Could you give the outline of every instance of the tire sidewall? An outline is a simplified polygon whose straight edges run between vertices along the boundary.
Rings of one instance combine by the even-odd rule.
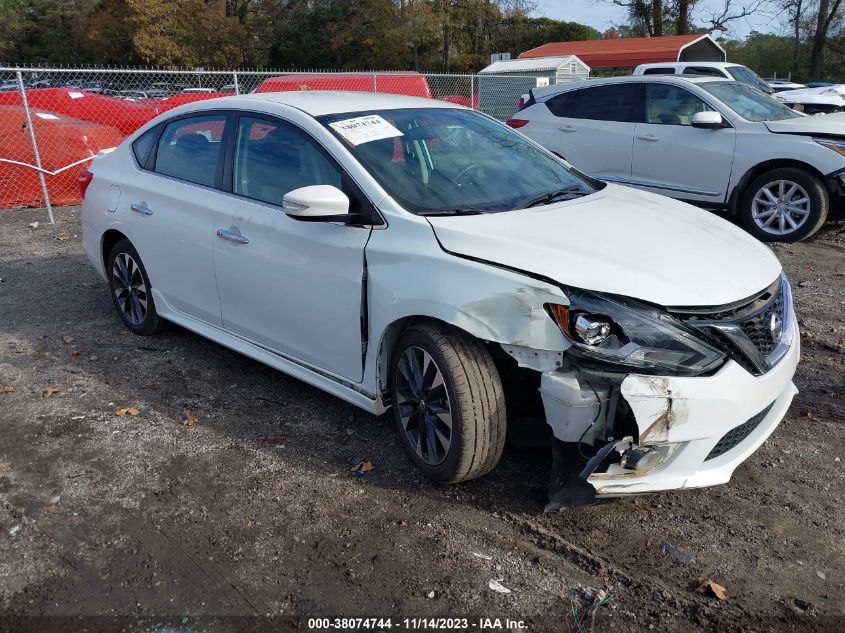
[[[828,194],[822,182],[814,175],[802,169],[789,167],[771,170],[754,179],[749,185],[743,195],[740,213],[741,219],[747,231],[762,242],[796,242],[805,239],[816,232],[824,222],[827,216],[829,203]],[[789,234],[780,236],[768,233],[758,226],[752,216],[752,205],[755,194],[766,185],[777,180],[790,180],[800,185],[807,193],[811,203],[809,216],[800,228]]]
[[[440,482],[450,482],[460,467],[459,461],[463,451],[463,413],[454,389],[454,378],[450,367],[433,338],[424,330],[411,328],[401,336],[391,359],[389,378],[391,402],[398,402],[396,381],[399,360],[406,349],[415,346],[425,350],[433,359],[442,375],[450,403],[452,419],[452,429],[449,449],[443,462],[434,466],[427,463],[420,458],[408,439],[400,418],[398,406],[392,406],[392,416],[403,446],[417,467],[433,480]]]
[[[124,239],[113,246],[108,257],[107,273],[112,301],[125,327],[137,335],[148,335],[154,333],[158,327],[158,318],[152,295],[152,289],[148,275],[141,259],[137,251],[129,240]],[[127,253],[139,267],[145,285],[147,289],[147,311],[144,319],[140,324],[135,325],[128,321],[119,304],[115,293],[114,278],[112,273],[115,259],[122,253]]]

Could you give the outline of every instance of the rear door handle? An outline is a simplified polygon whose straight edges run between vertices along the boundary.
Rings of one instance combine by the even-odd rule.
[[[637,139],[649,142],[654,142],[659,141],[658,137],[652,134],[648,134],[644,135],[637,135]]]
[[[218,237],[230,241],[241,244],[249,244],[249,239],[239,233],[224,229],[218,229],[216,233]]]
[[[131,211],[139,213],[145,215],[152,215],[153,211],[147,206],[145,202],[139,203],[141,204],[136,203],[132,203],[130,206]]]
[[[560,125],[562,126],[558,126],[558,130],[562,132],[568,133],[572,133],[576,131],[576,127],[569,125]]]

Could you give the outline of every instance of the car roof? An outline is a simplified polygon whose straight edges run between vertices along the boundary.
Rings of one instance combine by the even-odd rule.
[[[658,75],[629,75],[625,76],[591,79],[580,81],[574,81],[547,87],[531,89],[535,99],[539,99],[566,91],[602,85],[612,85],[630,83],[660,82],[681,85],[732,81],[725,78],[709,76]]]
[[[196,102],[180,108],[180,112],[200,110],[212,103],[214,108],[229,107],[234,108],[245,107],[254,108],[263,102],[268,108],[268,113],[273,111],[272,104],[294,107],[314,117],[332,114],[350,113],[373,110],[385,110],[409,108],[443,108],[462,109],[461,105],[445,101],[394,94],[347,91],[312,91],[308,90],[259,93],[226,97]]]
[[[638,67],[646,68],[659,67],[674,67],[690,65],[705,67],[712,67],[717,68],[741,66],[741,64],[731,62],[699,61],[675,61],[673,62],[657,62],[640,64]]]

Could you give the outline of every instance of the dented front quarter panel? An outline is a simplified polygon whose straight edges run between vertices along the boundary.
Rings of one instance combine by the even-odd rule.
[[[427,318],[436,319],[465,331],[481,340],[532,349],[559,352],[571,346],[544,308],[545,303],[569,304],[560,287],[513,271],[449,254],[440,247],[433,230],[425,218],[402,212],[389,197],[381,204],[394,207],[386,210],[390,229],[373,231],[366,249],[368,322],[368,346],[365,371],[366,388],[374,393],[383,393],[384,386],[386,351],[383,347],[391,326],[409,318]]]

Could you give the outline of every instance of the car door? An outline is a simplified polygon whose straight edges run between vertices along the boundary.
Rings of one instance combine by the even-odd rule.
[[[352,381],[362,380],[362,318],[364,249],[372,227],[297,220],[285,214],[281,206],[286,192],[310,185],[331,185],[341,188],[350,198],[350,211],[362,211],[365,200],[340,167],[307,133],[279,119],[243,114],[234,127],[231,153],[231,187],[234,211],[217,225],[218,235],[213,244],[214,261],[225,328],[260,345]]]
[[[547,101],[547,107],[557,117],[554,135],[554,147],[559,154],[581,170],[599,179],[625,183],[630,179],[633,141],[635,125],[640,109],[638,105],[638,82],[605,85],[568,91]]]
[[[222,171],[224,138],[227,126],[227,113],[217,112],[180,117],[164,124],[148,156],[144,158],[145,168],[133,173],[121,186],[125,195],[121,195],[121,204],[125,204],[129,236],[143,261],[153,288],[172,308],[206,322],[221,325],[220,306],[213,266],[212,251],[214,229],[219,225],[226,210],[232,207],[232,202],[217,189]]]
[[[651,82],[644,84],[645,110],[645,122],[637,123],[633,151],[633,162],[631,184],[660,193],[685,200],[721,203],[725,201],[732,168],[736,139],[735,128],[704,129],[692,127],[692,117],[696,112],[713,111],[713,107],[684,87],[666,83]]]

